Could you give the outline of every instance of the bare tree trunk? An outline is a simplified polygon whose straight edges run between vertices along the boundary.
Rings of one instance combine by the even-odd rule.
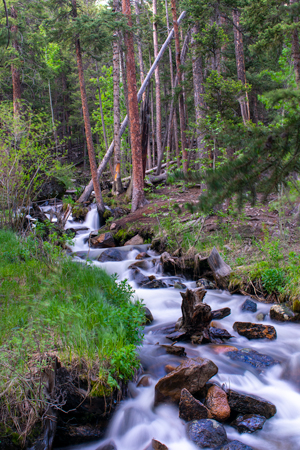
[[[292,34],[292,58],[294,63],[295,77],[298,89],[299,87],[300,89],[300,56],[299,41],[298,28],[294,27]],[[292,5],[299,2],[299,0],[290,0],[290,4]],[[295,24],[299,21],[298,17],[296,17],[292,20]]]
[[[113,85],[114,119],[114,165],[113,188],[112,192],[115,196],[123,192],[123,188],[121,178],[121,154],[120,149],[121,145],[120,132],[120,71],[119,48],[119,34],[116,30],[114,34],[113,49]],[[114,0],[113,4],[113,8],[115,12],[120,12],[120,7],[119,0]]]
[[[236,60],[238,81],[239,80],[245,87],[246,83],[246,78],[244,58],[243,40],[241,31],[240,30],[240,14],[238,10],[234,9],[232,13],[234,26],[234,37]],[[239,101],[241,110],[241,114],[243,119],[245,125],[250,119],[250,114],[249,101],[247,91],[240,96]]]
[[[203,98],[204,92],[204,81],[202,61],[201,55],[197,55],[196,46],[196,37],[199,32],[199,25],[196,23],[192,29],[192,38],[191,42],[192,50],[192,65],[193,77],[194,97],[195,111],[196,123],[199,124],[201,120],[204,116],[204,102]],[[203,133],[197,128],[197,147],[199,152],[200,162],[204,155],[205,147],[203,141]]]
[[[21,88],[20,73],[18,68],[13,64],[11,64],[12,81],[13,89],[13,103],[14,115],[15,117],[19,116],[21,107]],[[13,36],[12,46],[19,55],[19,44],[17,39],[18,27],[15,23],[11,27],[11,33]],[[17,13],[13,5],[11,8],[11,16],[13,19],[17,19]]]
[[[157,154],[158,162],[162,157],[162,146],[161,123],[161,103],[160,88],[160,84],[159,65],[156,66],[155,73],[155,87],[156,109],[156,136],[157,150]],[[158,47],[157,24],[156,20],[157,12],[157,0],[153,0],[153,32],[154,54],[154,59],[156,59],[158,54]]]
[[[138,104],[136,78],[136,74],[134,53],[134,49],[130,0],[122,0],[122,6],[123,14],[127,17],[129,30],[125,30],[126,60],[128,95],[128,108],[130,127],[131,142],[132,154],[133,174],[132,212],[145,205],[146,201],[143,188],[144,188],[143,163],[141,142],[140,133],[139,113]]]
[[[154,108],[153,89],[153,82],[151,82],[151,102],[150,100],[151,106],[151,124],[152,142],[152,163],[154,167],[155,165],[155,141],[156,143],[155,136],[155,129],[154,112]]]
[[[137,98],[139,102],[148,85],[155,70],[156,65],[160,59],[163,55],[169,44],[174,35],[174,29],[172,29],[168,37],[165,42],[161,48],[157,57],[146,76],[144,82],[139,91]],[[114,147],[114,143],[112,142],[109,148],[97,170],[98,177],[100,177],[108,162],[113,152]],[[86,187],[84,191],[78,200],[78,202],[85,202],[89,197],[92,191],[93,187],[93,181],[91,180]],[[121,137],[127,127],[129,118],[126,116],[123,121],[121,125],[120,132]],[[183,11],[178,20],[178,24],[183,20],[186,15],[186,11]]]
[[[187,174],[188,166],[188,156],[186,148],[186,127],[184,109],[184,104],[183,95],[182,91],[179,95],[179,107],[180,123],[181,141],[181,145],[183,161],[183,172]],[[174,33],[175,44],[176,56],[176,65],[178,81],[179,88],[182,82],[182,78],[180,64],[180,45],[177,18],[176,4],[176,0],[171,0],[171,5],[173,21]]]
[[[135,0],[134,2],[136,18],[137,28],[137,39],[138,55],[140,71],[140,75],[141,85],[143,84],[145,76],[144,73],[144,66],[142,52],[141,36],[140,29],[140,20],[139,15],[140,13],[138,0]],[[143,95],[143,102],[145,99],[145,92]]]
[[[86,139],[88,151],[90,167],[93,183],[97,207],[100,216],[104,214],[105,209],[103,200],[102,198],[100,185],[97,173],[97,167],[94,147],[93,143],[91,127],[86,94],[84,75],[81,52],[79,36],[76,34],[75,41],[76,53],[80,87],[83,114],[85,127]],[[76,0],[72,0],[73,16],[75,18],[77,17]]]

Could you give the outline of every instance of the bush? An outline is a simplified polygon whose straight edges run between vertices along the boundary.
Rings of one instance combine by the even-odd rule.
[[[283,269],[279,268],[271,268],[263,270],[262,275],[261,274],[262,283],[267,292],[270,294],[274,292],[280,292],[284,286],[285,284],[285,273]]]

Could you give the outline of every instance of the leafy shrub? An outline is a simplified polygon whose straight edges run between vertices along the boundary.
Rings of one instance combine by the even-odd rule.
[[[269,268],[265,270],[264,270],[261,276],[263,286],[269,294],[273,292],[278,292],[284,287],[285,283],[285,273],[283,269],[279,268]]]

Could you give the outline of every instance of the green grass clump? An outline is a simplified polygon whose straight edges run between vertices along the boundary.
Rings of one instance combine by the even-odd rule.
[[[56,358],[85,383],[90,395],[103,395],[118,387],[120,380],[129,380],[139,364],[136,355],[136,347],[141,341],[141,327],[144,317],[141,303],[133,300],[133,291],[126,281],[117,283],[117,278],[94,266],[84,265],[73,262],[50,244],[39,241],[32,237],[22,240],[11,232],[0,230],[0,391],[1,395],[0,410],[0,421],[13,430],[18,432],[22,439],[30,432],[47,407],[48,402],[43,390],[43,375]]]

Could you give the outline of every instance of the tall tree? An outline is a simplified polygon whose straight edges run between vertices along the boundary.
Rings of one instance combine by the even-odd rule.
[[[292,58],[294,63],[295,77],[298,88],[300,88],[300,59],[299,38],[298,27],[299,21],[299,17],[297,16],[293,17],[294,27],[292,31]],[[299,0],[290,0],[291,7],[295,4],[299,4]]]
[[[158,161],[162,159],[162,143],[161,120],[161,101],[160,88],[160,84],[159,63],[155,70],[155,95],[156,103],[155,101],[156,109],[156,133],[157,155]],[[153,33],[154,55],[154,59],[156,59],[158,54],[158,45],[157,22],[157,0],[153,0]]]
[[[130,0],[122,0],[122,8],[123,14],[127,17],[127,21],[129,29],[125,31],[126,59],[127,76],[128,96],[128,110],[130,129],[133,173],[132,174],[133,189],[132,194],[132,212],[145,205],[146,201],[143,188],[144,188],[143,163],[140,131],[139,114],[137,94],[136,74],[134,52],[134,48],[132,26],[133,26],[131,13]]]
[[[188,153],[186,149],[186,120],[185,122],[184,103],[183,93],[182,90],[179,94],[179,112],[180,124],[181,142],[181,146],[183,162],[183,172],[187,174],[188,166]],[[178,24],[177,19],[176,0],[171,0],[171,7],[173,20],[174,34],[175,43],[176,59],[176,65],[178,81],[178,87],[180,88],[182,84],[181,64],[180,59],[180,44]]]
[[[105,209],[103,199],[101,194],[101,190],[100,185],[97,174],[97,168],[96,159],[92,136],[91,126],[88,107],[85,84],[81,50],[79,37],[78,33],[75,37],[75,44],[77,61],[77,65],[79,78],[81,98],[85,129],[86,139],[88,151],[90,167],[93,183],[97,207],[100,216],[104,214]],[[73,18],[76,19],[77,17],[77,9],[76,0],[72,0],[72,6]]]
[[[246,75],[244,57],[244,53],[243,40],[242,33],[240,29],[240,13],[238,9],[233,9],[232,15],[233,19],[234,31],[234,39],[236,59],[237,73],[238,79],[245,87],[246,83]],[[241,94],[239,100],[241,112],[244,124],[245,124],[250,120],[250,116],[249,101],[247,92]]]
[[[11,65],[12,80],[13,90],[13,100],[14,116],[16,117],[20,114],[21,100],[21,86],[20,73],[19,69],[15,63],[13,62]],[[16,10],[13,5],[11,8],[11,16],[13,20],[13,23],[11,27],[12,39],[12,45],[15,51],[15,55],[18,56],[19,54],[18,30],[18,27],[16,22],[17,18],[17,14]]]

